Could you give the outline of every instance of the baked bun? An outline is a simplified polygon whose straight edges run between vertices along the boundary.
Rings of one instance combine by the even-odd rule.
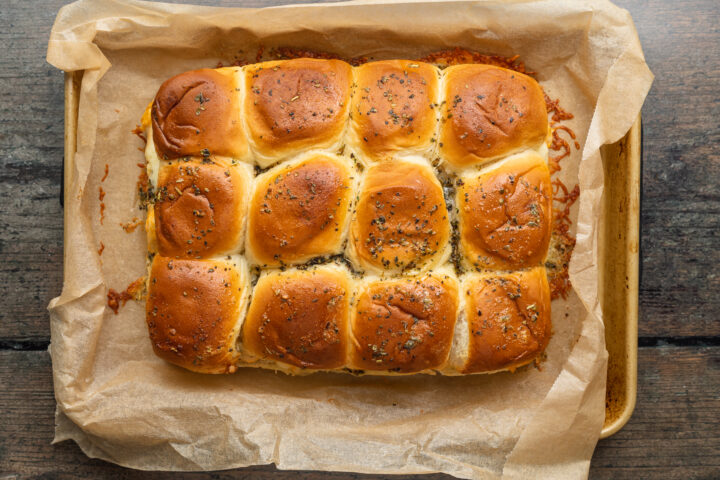
[[[541,149],[549,135],[547,111],[543,92],[538,83],[529,76],[510,70],[489,65],[472,64],[447,67],[444,73],[444,105],[441,119],[439,152],[444,160],[454,167],[477,165],[526,149]]]
[[[350,360],[350,369],[399,373],[414,373],[441,368],[447,360],[452,343],[458,305],[458,286],[454,277],[438,273],[429,273],[422,276],[396,279],[364,282],[357,292],[351,330],[352,340]]]
[[[347,125],[352,79],[352,70],[349,64],[338,60],[300,59],[266,62],[245,67],[247,91],[244,113],[257,163],[263,167],[310,149],[338,150]]]
[[[435,144],[434,139],[437,120],[439,85],[439,70],[430,64],[406,60],[388,60],[368,63],[355,69],[355,89],[352,102],[350,126],[348,137],[348,146],[362,154],[358,157],[376,161],[404,154],[418,154],[429,153]]]
[[[267,266],[300,263],[317,256],[325,256],[341,252],[347,226],[351,201],[356,181],[356,172],[347,160],[337,156],[323,153],[310,153],[294,161],[284,163],[259,176],[256,180],[248,214],[248,225],[247,254],[252,264]]]
[[[148,281],[148,293],[146,303],[146,317],[153,348],[156,354],[167,361],[193,371],[207,373],[231,373],[235,371],[239,353],[236,344],[240,329],[242,317],[246,308],[248,291],[248,274],[244,260],[240,256],[227,257],[222,260],[179,260],[156,255],[151,264]]]
[[[263,274],[255,287],[243,329],[242,339],[246,362],[270,363],[283,370],[304,369],[327,370],[343,367],[346,363],[348,315],[351,288],[349,274],[340,267],[330,265],[307,270],[277,271]]]
[[[251,174],[246,164],[235,165],[218,157],[204,160],[179,160],[163,163],[159,172],[154,206],[149,213],[147,227],[151,251],[157,251],[163,256],[183,258],[196,258],[239,253],[243,244],[246,214],[251,180]]]
[[[348,257],[359,269],[379,273],[406,271],[421,269],[445,259],[449,253],[450,224],[442,187],[428,164],[421,159],[415,160],[406,159],[402,161],[394,160],[374,164],[366,170],[351,223],[348,245]]]
[[[550,295],[545,267],[537,267],[530,270],[512,273],[496,274],[492,273],[470,274],[463,281],[462,289],[465,294],[465,313],[468,331],[468,348],[466,361],[461,369],[461,373],[485,373],[516,368],[534,360],[543,352],[551,336]]]
[[[456,203],[458,208],[461,250],[468,269],[499,269],[504,270],[533,267],[542,263],[547,253],[552,227],[552,190],[549,171],[544,159],[534,152],[527,152],[511,158],[491,170],[463,177],[463,184],[458,187]]]
[[[248,143],[240,116],[241,95],[242,91],[240,69],[233,67],[216,69],[203,69],[186,72],[171,78],[162,84],[151,106],[152,141],[160,159],[173,159],[188,156],[199,156],[218,155],[243,160],[249,156]]]

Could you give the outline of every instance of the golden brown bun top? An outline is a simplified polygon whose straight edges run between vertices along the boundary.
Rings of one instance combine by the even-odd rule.
[[[438,70],[430,64],[405,60],[388,60],[364,64],[356,69],[356,86],[351,112],[352,118],[351,123],[357,147],[374,160],[386,158],[396,152],[405,149],[417,149],[430,146],[436,124],[435,104],[438,100]]]
[[[489,159],[527,148],[538,148],[548,137],[548,120],[543,91],[537,82],[529,76],[511,70],[488,65],[473,64],[447,67],[444,86],[445,100],[440,140],[440,154],[452,165],[459,167],[483,163]]]
[[[504,163],[497,168],[486,173],[468,178],[458,190],[457,202],[460,216],[461,244],[469,265],[476,268],[509,269],[531,267],[540,264],[546,256],[552,229],[552,192],[548,167],[540,156],[534,153],[529,153]]]
[[[446,249],[450,233],[450,225],[442,188],[431,169],[419,163],[400,161],[388,161],[372,165],[367,171],[351,225],[351,238],[361,266],[387,270],[408,270],[420,267]]]
[[[347,274],[339,269],[322,267],[312,270],[295,270],[271,273],[260,278],[253,292],[253,296],[243,329],[243,344],[246,351],[258,358],[268,358],[297,367],[317,369],[329,369],[342,367],[346,361],[348,308],[349,302],[349,282]]]
[[[196,258],[228,253],[239,248],[241,240],[249,182],[244,171],[221,160],[209,160],[203,161],[176,161],[159,169],[158,186],[154,208],[157,241],[160,255],[175,257]]]
[[[411,373],[440,367],[447,361],[452,342],[458,303],[457,284],[453,278],[437,274],[429,274],[422,277],[414,277],[395,280],[372,282],[361,289],[357,301],[352,331],[354,346],[351,357],[351,368],[366,370],[386,370],[404,373]]]
[[[528,271],[506,274],[474,275],[463,284],[466,296],[466,314],[469,331],[469,342],[468,359],[462,373],[490,372],[504,369],[513,369],[529,362],[544,350],[551,336],[550,296],[545,269],[541,266]]]
[[[273,264],[288,263],[327,253],[339,247],[353,192],[351,187],[353,172],[347,163],[340,158],[324,154],[313,154],[298,163],[274,169],[259,180],[250,206],[249,239],[256,261],[262,264]]]
[[[235,157],[245,157],[248,153],[248,144],[240,120],[239,111],[240,105],[236,79],[236,69],[232,68],[217,69],[203,69],[186,72],[171,78],[162,84],[151,107],[151,116],[153,140],[160,158],[172,159],[187,156],[206,156],[210,154]]]
[[[327,147],[339,138],[345,128],[349,102],[352,73],[350,65],[342,61],[301,58],[293,60],[266,62],[246,67],[246,92],[245,113],[256,151],[263,155],[278,157],[312,146],[319,148]]]
[[[231,262],[207,260],[177,260],[155,255],[150,271],[148,297],[146,303],[146,317],[152,344],[156,354],[167,361],[190,370],[209,373],[222,373],[235,370],[233,364],[238,354],[235,343],[239,329],[238,323],[246,289],[245,280],[242,271],[233,267]]]

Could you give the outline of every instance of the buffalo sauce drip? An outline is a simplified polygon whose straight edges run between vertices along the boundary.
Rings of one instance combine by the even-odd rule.
[[[263,56],[265,47],[262,45],[261,44],[258,48],[255,59],[255,63],[257,63],[261,62],[262,56]]]
[[[568,269],[571,255],[576,242],[575,238],[570,232],[571,221],[570,216],[570,209],[579,197],[579,187],[577,183],[571,190],[558,178],[554,178],[552,182],[553,194],[553,225],[551,246],[557,253],[558,262],[546,264],[552,300],[561,297],[566,299],[571,287]],[[560,162],[571,154],[572,149],[570,143],[560,133],[564,132],[570,139],[577,151],[581,147],[576,138],[574,131],[560,122],[572,119],[574,115],[563,109],[559,104],[559,99],[553,100],[545,93],[545,100],[550,120],[552,138],[549,150],[558,153],[554,155],[549,155],[548,164],[551,176],[562,170]]]
[[[124,290],[119,292],[111,288],[107,294],[107,306],[117,315],[121,306],[124,306],[128,300],[141,300],[144,295],[145,281],[145,277],[140,277],[133,282]],[[136,163],[141,170],[136,186],[139,193],[141,203],[140,208],[143,209],[147,203],[142,201],[148,198],[149,193],[148,180],[145,163]],[[142,219],[133,216],[132,221],[126,224],[119,223],[126,233],[133,233],[137,227],[142,224]],[[137,125],[130,133],[136,135],[146,143],[147,140],[140,125]],[[106,163],[105,168],[105,174],[100,181],[104,182],[108,175],[109,167]],[[106,246],[101,242],[98,252],[101,256]],[[104,217],[104,204],[101,203],[101,224]],[[101,201],[105,194],[100,186],[101,196]],[[139,148],[139,150],[144,152],[144,148]]]
[[[146,163],[137,163],[136,165],[141,169],[141,173],[139,175],[137,183],[137,188],[141,202],[141,209],[144,204],[142,200],[147,198],[148,188],[148,178],[146,168]],[[140,138],[147,145],[147,139],[143,132],[141,125],[137,125],[131,132],[132,133]],[[143,152],[145,151],[145,147],[138,147],[139,150]]]
[[[99,192],[98,196],[100,203],[100,225],[104,224],[105,212],[105,207],[104,198],[106,193],[101,186],[97,188]]]
[[[339,55],[327,52],[306,50],[290,47],[278,47],[270,50],[268,54],[271,59],[277,59],[286,60],[300,58],[309,58],[330,60],[332,59],[343,60],[354,66],[358,66],[368,62],[367,56],[355,57],[347,60]],[[240,58],[236,58],[231,62],[227,64],[218,61],[215,68],[221,68],[228,66],[242,67],[253,63],[247,60]],[[254,61],[255,64],[261,62],[265,51],[264,46],[260,46],[257,51]]]
[[[137,217],[133,217],[132,221],[124,224],[120,222],[120,225],[126,233],[133,233],[136,229],[142,222],[142,220]]]
[[[144,296],[145,277],[140,277],[131,283],[126,289],[121,292],[118,292],[111,288],[107,294],[107,306],[117,315],[120,307],[125,305],[130,299],[139,300]]]
[[[139,207],[143,211],[151,203],[153,194],[147,174],[146,164],[145,162],[136,164],[141,170],[138,176],[136,187],[138,193]],[[140,125],[137,125],[131,132],[139,137],[147,145],[147,140]],[[121,225],[127,233],[132,233],[138,225],[131,226],[133,227],[129,230],[122,223]],[[145,148],[138,147],[139,150],[144,152]],[[134,223],[136,219],[132,219],[133,221],[126,225],[130,225]]]
[[[146,169],[146,163],[139,163],[135,164],[141,169],[136,185],[140,202],[140,209],[145,209],[149,201],[151,193],[149,186],[149,180]],[[131,132],[142,140],[147,145],[147,139],[143,132],[141,125],[137,125]],[[145,147],[138,147],[139,151],[145,152]],[[134,231],[135,227],[134,227],[129,231],[123,227],[128,233]]]
[[[136,184],[136,188],[138,193],[139,207],[142,211],[147,208],[148,204],[152,202],[153,195],[147,172],[145,163],[136,163],[140,170]]]
[[[294,48],[288,47],[279,47],[271,50],[270,54],[273,57],[284,59],[309,58],[330,60],[334,59],[339,60],[343,60],[354,66],[358,66],[368,62],[368,58],[363,56],[345,59],[338,55],[326,52],[320,52]]]
[[[441,66],[449,66],[463,64],[486,64],[500,67],[516,71],[520,73],[531,75],[536,72],[526,71],[524,63],[518,60],[520,55],[509,57],[486,55],[456,47],[457,48],[443,50],[429,54],[418,61],[435,64]]]
[[[104,202],[105,192],[101,186],[100,186],[98,190],[99,199],[100,203],[100,224],[102,225],[104,222],[105,205]],[[104,170],[104,174],[100,181],[102,183],[107,179],[109,172],[109,165],[105,163]],[[101,256],[105,247],[101,241],[98,250],[98,255]]]
[[[131,132],[135,135],[142,139],[145,144],[147,143],[147,139],[144,133],[141,125],[136,125],[136,126]],[[144,151],[144,149],[139,147],[140,151]]]

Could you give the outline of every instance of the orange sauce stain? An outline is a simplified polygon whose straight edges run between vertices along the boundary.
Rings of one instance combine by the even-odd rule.
[[[131,283],[126,289],[121,292],[118,292],[112,288],[108,290],[107,299],[107,305],[116,315],[119,313],[119,309],[126,304],[128,300],[141,300],[143,296],[145,281],[145,277],[140,277]]]
[[[147,143],[147,139],[144,134],[144,132],[141,126],[142,125],[136,125],[136,126],[131,132],[137,136],[141,139],[146,143]]]
[[[136,217],[134,217],[131,222],[129,222],[125,224],[120,223],[120,225],[126,233],[133,233],[136,229],[142,222],[142,220]]]

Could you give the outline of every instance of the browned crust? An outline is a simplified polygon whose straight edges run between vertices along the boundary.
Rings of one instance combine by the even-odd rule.
[[[509,161],[494,170],[465,180],[464,184],[458,188],[457,203],[459,211],[461,244],[466,260],[473,268],[508,269],[526,268],[539,265],[546,257],[552,229],[552,190],[548,168],[541,157],[535,154],[529,154]]]
[[[229,373],[235,370],[234,363],[238,355],[236,344],[242,305],[247,287],[244,282],[244,276],[228,262],[208,260],[178,260],[156,255],[153,260],[148,281],[148,295],[146,305],[146,317],[153,348],[156,354],[167,361],[190,370],[207,373]]]
[[[246,77],[247,93],[244,110],[250,132],[256,151],[265,156],[278,157],[310,147],[326,147],[332,145],[344,131],[348,113],[352,72],[350,65],[338,60],[322,60],[302,58],[298,59],[263,63],[248,67],[245,73]]]
[[[323,369],[338,368],[346,364],[347,334],[347,321],[349,306],[349,280],[346,273],[332,270],[317,269],[309,271],[294,271],[270,274],[261,278],[255,288],[243,329],[243,347],[258,359],[270,358],[278,362],[302,368]]]
[[[246,136],[239,117],[240,103],[235,76],[236,70],[231,68],[217,70],[203,69],[186,72],[169,79],[162,84],[151,107],[151,121],[155,148],[160,158],[173,159],[186,156],[217,155],[236,157],[245,157],[249,151]]]
[[[236,253],[242,240],[244,221],[246,212],[249,183],[240,168],[217,159],[206,161],[177,161],[161,167],[158,178],[158,186],[154,208],[154,223],[159,253],[165,256],[185,258],[196,258],[229,253]]]
[[[508,369],[512,370],[531,361],[543,352],[551,336],[550,296],[545,270],[542,266],[527,271],[503,274],[474,275],[463,284],[466,297],[466,315],[469,332],[468,358],[461,373],[480,373]]]
[[[276,171],[257,184],[249,212],[249,240],[255,260],[263,264],[276,265],[330,253],[339,248],[352,196],[351,181],[352,169],[338,158],[320,154],[312,156],[294,165]]]
[[[436,127],[436,116],[435,109],[438,102],[438,70],[430,64],[407,60],[388,60],[364,64],[355,70],[356,87],[351,110],[351,127],[355,145],[366,155],[375,160],[389,157],[396,152],[408,149],[415,150],[430,146]]]
[[[358,295],[352,326],[353,347],[351,353],[351,368],[366,370],[384,370],[401,373],[412,373],[441,367],[447,360],[452,344],[458,304],[458,293],[456,281],[450,277],[432,274],[420,277],[374,282],[364,286]]]
[[[456,65],[445,70],[445,102],[441,119],[440,144],[440,155],[452,165],[460,167],[483,163],[501,155],[506,155],[522,149],[539,147],[548,137],[548,120],[543,91],[537,82],[529,76],[503,68],[487,65]]]
[[[369,265],[379,269],[411,269],[421,266],[433,257],[446,249],[450,232],[450,225],[442,188],[430,169],[411,162],[390,161],[373,165],[367,171],[351,225],[351,240],[361,266]]]

